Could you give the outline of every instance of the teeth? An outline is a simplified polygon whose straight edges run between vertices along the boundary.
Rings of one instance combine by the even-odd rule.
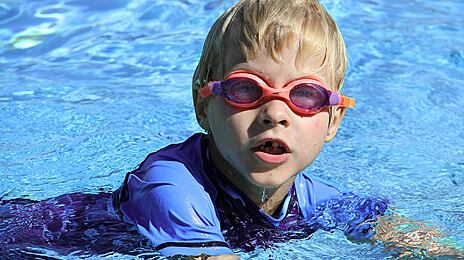
[[[264,143],[263,143],[260,148],[263,151],[274,154],[278,154],[283,153],[285,152],[285,148],[281,145],[276,142],[269,141]]]

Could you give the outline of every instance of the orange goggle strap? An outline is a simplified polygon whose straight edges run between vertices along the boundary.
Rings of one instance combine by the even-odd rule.
[[[353,98],[348,97],[340,95],[340,99],[338,105],[338,106],[342,107],[353,108],[355,107],[355,99]]]

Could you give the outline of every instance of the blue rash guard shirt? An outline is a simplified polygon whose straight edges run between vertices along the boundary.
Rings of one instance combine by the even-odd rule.
[[[296,177],[295,182],[280,206],[271,217],[254,204],[216,169],[208,154],[208,137],[203,134],[195,134],[182,143],[170,145],[148,156],[137,169],[127,174],[122,186],[114,192],[111,200],[114,210],[124,221],[134,224],[142,235],[148,237],[158,251],[164,256],[181,255],[197,255],[203,253],[210,255],[231,254],[233,249],[253,250],[257,246],[264,246],[294,238],[308,238],[315,231],[314,227],[303,224],[312,217],[318,204],[340,195],[339,191],[332,186],[310,179],[306,173],[299,173]]]

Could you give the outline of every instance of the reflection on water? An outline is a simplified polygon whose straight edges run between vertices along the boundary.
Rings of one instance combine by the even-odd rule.
[[[77,256],[81,257],[98,256],[109,256],[117,254],[132,255],[156,256],[149,244],[132,226],[126,224],[115,218],[108,213],[108,205],[109,193],[90,194],[74,193],[38,202],[25,199],[16,199],[8,201],[0,201],[0,258],[18,259],[27,256],[43,256],[44,252],[47,256]]]

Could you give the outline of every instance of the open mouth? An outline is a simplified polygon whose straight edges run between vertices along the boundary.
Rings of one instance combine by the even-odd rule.
[[[277,142],[273,141],[267,141],[263,143],[255,148],[255,151],[259,151],[271,154],[276,154],[274,155],[282,154],[288,152],[285,146]]]
[[[264,139],[255,146],[252,150],[257,158],[267,163],[274,164],[280,164],[288,160],[291,151],[288,147],[283,141],[275,139]]]

